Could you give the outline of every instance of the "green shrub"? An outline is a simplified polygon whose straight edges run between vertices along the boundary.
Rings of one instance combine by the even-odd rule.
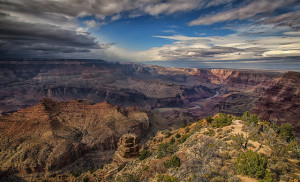
[[[118,167],[118,172],[122,170],[127,164],[128,163],[123,163],[122,165]]]
[[[152,153],[149,151],[144,149],[138,157],[139,160],[143,160],[151,156]]]
[[[244,112],[241,118],[241,120],[245,121],[249,121],[250,117],[250,113],[251,112],[247,111],[245,112]]]
[[[167,131],[166,135],[165,133],[166,136],[164,137],[168,138],[173,134],[169,131]]]
[[[189,133],[190,129],[188,126],[186,129],[185,127],[185,133]]]
[[[89,170],[89,171],[91,174],[95,172],[97,169],[96,168],[92,168],[90,169]]]
[[[191,132],[192,133],[194,133],[200,131],[202,128],[202,123],[198,122],[199,123],[196,123]]]
[[[251,123],[257,124],[260,119],[258,115],[254,114],[250,114],[250,117],[248,122]]]
[[[168,143],[163,143],[159,145],[158,152],[159,152],[157,158],[161,158],[166,156],[166,155],[175,153],[177,150],[177,146],[174,144],[170,142],[171,143],[166,142]]]
[[[171,159],[164,162],[163,164],[165,168],[175,168],[180,166],[180,160],[175,154]]]
[[[250,113],[251,112],[248,111],[244,112],[244,113],[241,118],[241,120],[246,121],[249,123],[252,123],[257,124],[260,119],[258,116],[259,115],[254,114],[250,114]]]
[[[157,181],[160,182],[174,182],[178,180],[177,178],[172,176],[160,174],[159,176],[158,174],[158,177]]]
[[[270,173],[272,172],[266,171],[265,176],[264,178],[259,180],[259,182],[276,182],[274,175],[275,174]]]
[[[180,124],[180,128],[184,128],[186,125],[187,124]]]
[[[231,115],[227,115],[227,117],[225,114],[221,113],[220,112],[219,117],[215,118],[212,122],[212,126],[214,127],[218,127],[216,128],[227,126],[231,124],[233,119]]]
[[[191,135],[191,132],[190,134],[184,135],[178,140],[178,143],[181,144],[185,142]]]
[[[208,116],[205,118],[208,123],[212,123],[213,120],[211,116]]]
[[[257,153],[250,150],[247,150],[247,152],[241,154],[236,160],[236,164],[238,173],[239,173],[260,179],[262,179],[265,177],[266,173],[267,165],[267,161],[262,155]]]
[[[174,144],[176,140],[175,139],[173,136],[170,141],[170,143]]]
[[[286,124],[281,124],[281,126],[279,128],[279,136],[281,137],[288,142],[292,141],[294,139],[294,135],[293,130],[294,130],[293,126],[288,123],[284,123]]]
[[[181,136],[178,132],[175,136],[176,138],[180,138]]]

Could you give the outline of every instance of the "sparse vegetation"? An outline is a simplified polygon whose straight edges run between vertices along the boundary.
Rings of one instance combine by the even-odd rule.
[[[183,135],[178,141],[179,144],[183,143],[192,135],[190,134],[185,134],[187,135]]]
[[[157,158],[161,158],[167,156],[168,154],[172,154],[176,152],[177,150],[177,146],[174,144],[170,142],[166,142],[168,143],[163,143],[159,145],[158,152],[159,152]]]
[[[143,160],[151,156],[153,154],[147,150],[144,149],[138,157],[139,160]]]
[[[161,174],[157,176],[159,177],[158,178],[157,181],[160,182],[176,182],[178,179],[175,177],[167,175]]]
[[[169,131],[168,130],[165,134],[166,136],[164,137],[168,138],[173,134]]]
[[[82,171],[80,170],[75,170],[77,171],[72,171],[71,174],[72,175],[75,177],[79,177],[82,173]]]

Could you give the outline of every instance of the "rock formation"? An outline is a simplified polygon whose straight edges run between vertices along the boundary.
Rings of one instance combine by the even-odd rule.
[[[129,159],[137,156],[138,154],[139,156],[139,149],[138,140],[135,134],[125,134],[119,139],[118,146],[117,150],[114,157],[114,161],[118,163],[123,163],[127,161],[127,159]]]
[[[104,178],[106,179],[110,177],[118,172],[118,168],[123,165],[130,161],[134,160],[139,155],[140,151],[139,152],[140,147],[138,144],[138,139],[136,135],[134,134],[125,134],[119,139],[118,143],[118,147],[114,155],[112,163],[104,166]]]

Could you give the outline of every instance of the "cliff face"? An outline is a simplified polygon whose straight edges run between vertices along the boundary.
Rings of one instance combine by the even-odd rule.
[[[230,87],[233,87],[241,89],[251,89],[256,88],[260,86],[264,86],[268,85],[272,83],[274,79],[278,78],[281,74],[274,72],[269,72],[249,71],[244,71],[228,70],[216,69],[212,69],[211,72],[213,76],[211,76],[211,82],[216,83],[224,84]]]
[[[106,101],[112,104],[122,106],[137,106],[149,109],[154,108],[167,108],[171,107],[188,108],[193,107],[195,103],[215,96],[217,89],[220,97],[226,94],[240,94],[235,92],[248,92],[254,90],[260,90],[280,76],[280,74],[268,72],[215,69],[209,70],[193,68],[167,68],[156,66],[150,66],[135,64],[123,64],[111,63],[100,60],[49,60],[5,61],[1,60],[0,76],[1,80],[0,87],[0,113],[13,112],[37,104],[41,98],[47,97],[59,101],[64,101],[74,99],[87,99],[97,102],[102,102]],[[207,109],[212,111],[214,106],[219,104],[219,100],[211,100],[213,106]],[[199,108],[197,112],[197,117],[213,113],[202,112]],[[255,96],[247,98],[250,103],[252,101]],[[243,111],[249,108],[244,108]]]
[[[1,170],[13,173],[22,173],[24,174],[38,172],[46,172],[64,168],[66,166],[76,162],[76,160],[80,160],[81,166],[89,163],[87,167],[99,167],[106,162],[112,157],[112,153],[116,148],[118,140],[123,134],[130,133],[134,133],[140,138],[145,138],[149,129],[149,120],[148,115],[137,108],[128,108],[126,109],[111,105],[107,103],[102,103],[91,105],[83,101],[57,102],[47,99],[43,99],[40,103],[35,106],[21,110],[15,113],[6,115],[0,117],[1,153],[0,151]],[[89,156],[95,154],[98,156],[90,161],[90,157],[80,158],[83,156]]]
[[[274,121],[278,123],[278,124],[287,122],[292,124],[295,128],[298,134],[300,131],[300,125],[299,121],[300,115],[300,73],[292,72],[288,72],[282,76],[279,80],[275,82],[267,88],[263,94],[259,97],[258,101],[253,110],[253,112],[259,114],[262,119]]]

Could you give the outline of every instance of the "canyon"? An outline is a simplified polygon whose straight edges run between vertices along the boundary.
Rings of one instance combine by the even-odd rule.
[[[300,112],[300,73],[294,72],[283,72],[256,70],[204,69],[194,68],[182,68],[164,67],[132,63],[107,62],[102,60],[92,60],[20,59],[0,60],[0,132],[1,150],[0,154],[1,168],[0,178],[4,175],[16,180],[19,178],[13,175],[17,174],[25,179],[42,179],[46,176],[50,176],[78,170],[87,170],[93,168],[100,168],[112,160],[119,161],[126,160],[119,157],[113,156],[115,152],[125,136],[130,133],[134,141],[138,139],[142,145],[160,131],[185,125],[190,124],[207,116],[219,113],[233,114],[240,117],[246,110],[259,115],[262,120],[266,120],[276,124],[289,123],[295,128],[295,134],[299,136],[300,128],[299,124]],[[134,148],[135,156],[139,149]]]

